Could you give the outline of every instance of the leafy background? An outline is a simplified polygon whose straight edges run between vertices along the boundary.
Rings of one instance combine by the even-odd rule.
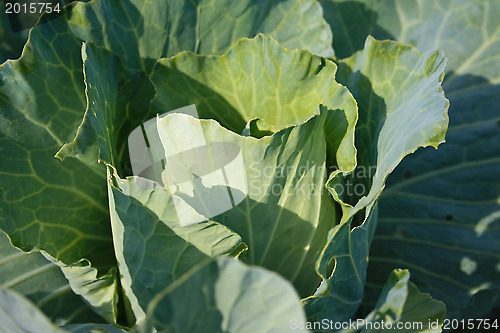
[[[346,1],[330,0],[310,1],[244,1],[238,5],[212,1],[189,2],[175,1],[158,11],[169,13],[169,17],[155,16],[148,8],[167,5],[154,1],[146,6],[140,1],[124,1],[113,8],[114,2],[101,0],[79,5],[66,19],[53,19],[33,29],[22,60],[4,65],[0,73],[1,187],[0,222],[14,244],[25,250],[42,249],[57,259],[74,292],[81,295],[110,322],[128,323],[134,317],[117,318],[116,314],[127,307],[127,297],[113,293],[121,288],[116,273],[106,196],[104,167],[96,163],[98,145],[101,160],[113,163],[121,176],[129,174],[124,136],[153,113],[144,107],[158,89],[148,80],[157,59],[187,50],[202,54],[223,54],[239,37],[253,37],[259,32],[270,34],[286,47],[306,49],[316,54],[333,58],[338,65],[337,80],[348,87],[358,102],[360,115],[355,142],[369,143],[358,148],[358,166],[374,165],[380,152],[381,128],[390,128],[384,113],[403,98],[400,94],[384,96],[377,87],[392,88],[376,71],[364,68],[362,55],[355,53],[366,48],[365,38],[390,39],[416,46],[422,52],[440,49],[447,58],[446,74],[442,86],[449,101],[449,127],[444,144],[419,150],[405,158],[388,179],[379,199],[385,177],[392,169],[376,178],[357,177],[356,172],[344,179],[339,175],[330,179],[329,186],[349,180],[372,188],[363,204],[357,205],[361,196],[337,198],[345,215],[353,217],[351,229],[346,224],[331,240],[360,240],[363,250],[353,248],[357,269],[370,251],[365,296],[357,316],[376,317],[376,313],[392,313],[383,304],[398,304],[389,297],[391,288],[405,286],[409,301],[422,298],[404,271],[390,273],[396,268],[407,268],[411,273],[411,280],[420,290],[445,303],[449,318],[498,317],[500,274],[499,238],[500,196],[500,125],[499,106],[500,50],[499,3],[495,1]],[[81,303],[60,274],[49,277],[50,286],[41,282],[48,273],[58,273],[57,268],[36,253],[24,255],[13,248],[3,239],[0,268],[11,272],[7,264],[23,260],[45,273],[32,278],[19,271],[20,277],[3,274],[2,284],[27,296],[59,325],[99,320],[82,301],[80,310],[60,309],[67,296],[77,308]],[[0,60],[19,57],[26,34],[10,35],[2,15],[0,34]],[[100,101],[89,88],[85,94],[80,49],[82,39],[96,46],[96,60],[86,62],[86,82],[93,80],[105,95],[118,97]],[[82,287],[99,280],[109,302],[98,304],[103,294],[93,295]],[[339,249],[331,249],[319,270],[328,281],[328,265],[339,258]],[[155,323],[174,323],[182,318],[167,318],[152,307],[149,311]],[[317,316],[321,303],[309,301],[305,304],[309,315]],[[405,296],[396,311],[398,320],[405,319]],[[96,101],[95,109],[89,108],[83,122],[79,127],[87,101]],[[362,280],[353,299],[359,304],[364,293]],[[422,142],[402,150],[402,156],[427,143]],[[342,306],[348,319],[358,307]],[[86,258],[78,271],[67,265]],[[106,77],[91,78],[90,73],[106,72]],[[115,148],[106,156],[103,147],[107,144]],[[207,273],[201,268],[189,281]],[[429,129],[424,122],[412,120],[424,130]],[[66,158],[62,163],[52,157],[57,153]],[[432,303],[436,310],[429,318],[441,311],[437,303]],[[103,125],[103,137],[94,129]],[[211,263],[221,269],[238,269]],[[127,117],[120,117],[120,110],[126,109]],[[229,21],[218,21],[217,17],[230,17]],[[363,74],[360,78],[353,76],[357,70]],[[71,318],[75,313],[82,314],[79,319]],[[101,119],[92,118],[92,114],[102,115]],[[186,288],[190,282],[174,288]],[[170,37],[159,41],[159,35]]]

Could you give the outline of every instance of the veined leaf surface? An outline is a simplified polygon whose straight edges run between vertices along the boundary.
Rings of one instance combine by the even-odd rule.
[[[43,250],[67,264],[86,258],[105,273],[115,262],[111,249],[111,238],[105,188],[105,169],[96,163],[97,156],[94,148],[87,156],[58,161],[54,156],[60,146],[73,137],[85,109],[84,89],[80,53],[81,42],[70,31],[62,15],[34,28],[20,60],[9,61],[0,66],[0,209],[0,228],[8,234],[14,245],[26,251],[34,248]]]
[[[199,120],[187,115],[169,115],[160,121],[160,125],[168,132],[182,131],[187,133],[201,123],[204,137],[208,145],[217,142],[234,144],[240,149],[244,166],[244,170],[233,170],[238,173],[245,173],[247,186],[246,197],[232,208],[211,218],[236,232],[248,246],[248,252],[241,258],[250,264],[259,265],[279,273],[293,283],[301,296],[307,296],[314,292],[319,283],[319,279],[314,270],[314,264],[319,252],[325,244],[327,231],[338,221],[333,202],[324,189],[325,173],[326,146],[324,133],[325,121],[328,117],[328,111],[324,110],[322,114],[311,118],[304,124],[288,128],[260,139],[240,136],[224,128],[214,121]],[[199,205],[209,204],[209,199],[205,199]],[[189,128],[183,129],[179,126],[186,123]],[[239,193],[236,188],[232,193]],[[212,187],[215,192],[218,187]]]
[[[94,313],[88,305],[84,303],[80,297],[74,294],[68,282],[58,267],[45,259],[42,254],[36,252],[30,253],[25,253],[13,247],[8,238],[0,231],[0,286],[7,289],[11,289],[25,296],[39,308],[53,322],[60,325],[64,325],[86,321],[98,322],[103,320],[99,316]]]
[[[315,295],[306,301],[309,316],[315,316],[318,320],[335,318],[340,322],[349,320],[356,311],[362,300],[370,246],[377,222],[376,203],[383,189],[386,178],[405,156],[411,153],[421,146],[431,145],[435,147],[443,141],[448,121],[447,114],[448,103],[440,86],[446,61],[441,52],[430,52],[423,54],[412,46],[390,41],[377,41],[370,37],[366,40],[365,48],[351,57],[340,62],[337,79],[348,87],[356,99],[359,107],[359,119],[356,129],[356,144],[358,152],[358,164],[350,176],[343,178],[341,174],[332,174],[327,185],[334,198],[341,204],[343,212],[341,223],[329,238],[329,242],[318,260],[317,269],[324,281],[323,286]],[[331,276],[327,275],[335,260],[336,264]]]
[[[335,33],[334,48],[338,57],[346,57],[362,47],[364,38],[369,34],[379,38],[389,38],[415,45],[422,51],[441,49],[448,59],[443,89],[450,102],[449,116],[450,122],[445,144],[437,150],[427,148],[407,157],[389,178],[387,188],[380,199],[380,220],[371,255],[369,285],[374,288],[375,298],[384,282],[380,278],[396,268],[408,268],[412,273],[412,279],[418,287],[446,303],[449,317],[461,317],[461,309],[473,303],[478,312],[473,318],[483,318],[498,292],[500,280],[499,262],[500,174],[500,110],[500,29],[498,22],[500,3],[494,0],[478,1],[397,1],[338,1],[322,0],[326,18]],[[473,302],[473,295],[481,290],[481,296]],[[482,307],[476,303],[479,299],[485,300]]]
[[[99,277],[105,275],[116,263],[112,250],[108,208],[106,204],[105,169],[97,164],[97,155],[92,135],[84,136],[79,144],[59,157],[74,156],[61,162],[54,158],[54,154],[66,143],[73,139],[86,109],[85,90],[80,50],[82,41],[95,43],[118,55],[117,63],[121,62],[133,69],[149,71],[158,57],[174,54],[186,49],[201,52],[222,53],[240,37],[252,37],[259,32],[266,32],[285,42],[290,48],[303,47],[324,55],[331,55],[331,33],[321,14],[321,8],[316,1],[286,1],[278,3],[266,1],[229,2],[225,1],[175,2],[154,1],[155,7],[148,1],[101,1],[77,4],[61,17],[43,15],[41,23],[33,29],[23,55],[19,60],[7,62],[0,67],[0,209],[0,228],[8,233],[14,244],[24,250],[41,249],[67,266],[86,258],[97,271]],[[140,85],[138,89],[129,84],[127,90],[120,90],[121,96],[113,95],[115,82],[129,82],[139,77],[146,81],[140,72],[124,78],[111,71],[102,86],[110,87],[102,102],[119,101],[118,105],[135,112],[137,104],[146,105],[149,101],[135,103],[129,99],[139,95],[148,96],[147,86]],[[231,38],[214,39],[228,32],[232,33]],[[109,152],[108,157],[118,153],[121,158],[124,150]],[[138,124],[148,116],[142,115],[135,120]],[[101,150],[101,157],[106,160],[105,152]],[[258,25],[249,24],[258,18]],[[168,33],[158,33],[158,26],[163,31]],[[220,20],[229,16],[232,20]]]
[[[297,295],[290,284],[280,277],[260,267],[249,267],[234,259],[220,258],[196,267],[188,273],[180,280],[157,295],[148,308],[148,320],[139,332],[151,332],[153,327],[159,330],[167,329],[171,332],[184,332],[188,331],[193,333],[212,332],[244,333],[265,332],[290,332],[292,319],[301,324],[305,323],[305,317]],[[302,332],[307,331],[299,328],[293,331]],[[261,318],[258,320],[248,320],[248,318]]]
[[[304,51],[286,51],[270,38],[260,36],[252,40],[242,40],[227,55],[220,57],[205,57],[187,53],[162,61],[153,78],[157,85],[158,96],[155,110],[162,113],[194,102],[202,117],[212,110],[224,110],[219,94],[204,88],[203,81],[189,94],[180,95],[167,90],[166,86],[179,88],[176,78],[172,78],[169,73],[185,78],[180,70],[170,68],[172,62],[187,70],[194,70],[199,58],[208,63],[204,68],[208,71],[226,70],[227,75],[241,75],[240,61],[251,51],[258,56],[254,66],[256,74],[270,79],[266,82],[271,91],[248,85],[244,79],[235,84],[234,88],[257,96],[259,91],[271,97],[281,94],[272,84],[295,76],[306,77],[298,84],[313,97],[310,101],[296,97],[282,113],[291,120],[281,124],[275,129],[303,122],[321,109],[324,113],[323,124],[312,125],[316,120],[307,125],[301,125],[294,130],[288,129],[276,136],[261,139],[260,144],[246,151],[246,142],[251,143],[254,138],[244,138],[221,128],[218,132],[214,130],[210,142],[222,141],[216,136],[227,137],[229,142],[243,142],[244,154],[248,154],[246,163],[254,169],[251,177],[256,184],[258,193],[251,198],[260,209],[251,209],[254,204],[248,204],[248,211],[233,212],[233,218],[222,214],[220,221],[242,236],[245,243],[250,241],[251,233],[241,225],[234,227],[235,222],[243,218],[248,219],[247,226],[265,232],[256,223],[265,216],[277,223],[266,226],[270,234],[261,240],[251,240],[252,246],[249,252],[250,263],[262,262],[267,267],[278,271],[295,282],[302,295],[306,296],[313,292],[319,279],[311,268],[326,238],[327,230],[336,223],[331,201],[323,190],[326,153],[325,126],[331,149],[339,161],[339,166],[344,170],[349,170],[354,165],[353,129],[356,118],[356,105],[348,91],[332,79],[336,68],[333,63]],[[114,125],[121,109],[112,100],[110,104],[97,92],[104,91],[114,96],[117,91],[117,81],[106,77],[110,75],[116,77],[121,74],[114,55],[88,43],[85,47],[85,64],[90,115],[94,120],[88,123],[97,134],[102,156],[111,156],[117,151],[114,147],[118,142]],[[291,254],[279,240],[280,230],[288,228],[284,220],[292,220],[310,229],[299,235],[303,230],[295,233],[304,249],[294,249]],[[264,104],[256,98],[250,100],[247,108],[242,111],[249,110],[248,121],[258,115],[273,117],[274,107]],[[308,196],[307,186],[315,186],[316,192],[310,195],[313,204],[309,208],[305,206],[304,196]],[[291,185],[295,186],[287,196],[279,192],[271,195],[271,187],[275,186],[285,191]],[[304,180],[296,186],[293,174],[304,174]],[[200,94],[206,94],[207,99],[201,103],[191,100]],[[284,93],[283,98],[292,98],[294,92],[299,91],[298,87]],[[289,258],[277,266],[280,256],[287,252]],[[237,96],[226,90],[227,98],[236,101]],[[261,67],[267,60],[274,64],[272,68]],[[196,72],[200,81],[209,75]],[[279,69],[281,59],[286,59],[285,68]],[[302,112],[301,117],[294,119],[293,112]],[[225,68],[224,61],[232,62],[232,67]],[[257,174],[259,168],[266,171],[267,175]],[[319,134],[312,134],[311,130],[315,125]],[[304,148],[305,153],[297,154],[291,147],[299,151]],[[105,74],[101,74],[104,68],[112,69]],[[279,140],[289,140],[288,147]],[[261,241],[266,244],[262,246],[252,244]],[[295,255],[299,257],[298,266],[294,261]],[[289,218],[283,211],[292,211]],[[273,228],[279,224],[278,231],[272,232]],[[321,91],[314,92],[313,87],[319,87]],[[241,121],[241,132],[246,121]],[[314,236],[324,240],[313,241]],[[113,157],[106,161],[113,164]],[[260,161],[269,155],[268,161]],[[267,201],[273,202],[266,208]],[[312,277],[309,282],[305,275]]]
[[[351,171],[355,167],[354,129],[357,118],[356,103],[347,89],[333,80],[337,66],[329,60],[313,55],[309,51],[283,49],[276,41],[266,36],[260,35],[253,39],[242,39],[225,54],[219,57],[198,55],[191,52],[184,52],[171,58],[161,59],[158,63],[151,78],[157,92],[151,107],[152,112],[161,114],[187,105],[195,104],[201,118],[213,118],[236,133],[242,133],[247,123],[258,119],[269,125],[271,133],[290,126],[301,124],[313,115],[319,113],[319,104],[330,110],[326,124],[328,151],[335,166],[345,172]]]
[[[16,245],[26,250],[36,247],[45,250],[51,255],[67,264],[86,258],[105,273],[109,267],[114,265],[112,254],[108,252],[111,239],[105,197],[104,168],[97,165],[95,151],[86,156],[59,162],[53,157],[60,147],[74,138],[86,106],[80,50],[82,40],[106,47],[119,56],[121,61],[133,69],[150,69],[151,62],[162,56],[171,55],[186,49],[200,51],[210,46],[210,52],[222,53],[238,38],[251,37],[261,30],[282,39],[292,47],[308,47],[300,41],[305,40],[314,51],[326,55],[332,55],[330,44],[331,33],[321,16],[321,7],[314,1],[287,1],[277,4],[267,1],[230,2],[218,0],[197,3],[176,1],[167,9],[167,2],[155,1],[157,8],[143,0],[117,2],[103,0],[77,4],[69,13],[56,18],[49,15],[42,17],[42,23],[33,29],[22,59],[3,64],[0,70],[1,87],[0,94],[1,165],[0,169],[1,199],[3,217],[1,226]],[[300,29],[308,38],[295,39],[289,32],[297,30],[297,22],[302,22],[306,29]],[[233,32],[231,40],[221,39],[220,44],[212,42],[219,34]],[[167,29],[177,26],[167,34],[157,33],[157,25]],[[260,17],[258,26],[248,24],[256,17]],[[235,20],[219,20],[227,15],[234,16]],[[37,239],[42,229],[48,231],[43,238]],[[234,26],[226,26],[224,22],[231,22]],[[140,38],[123,38],[132,35]],[[138,52],[121,52],[125,49]],[[294,22],[292,26],[282,22]],[[75,149],[73,155],[79,155]]]
[[[431,146],[435,148],[443,142],[448,123],[447,111],[449,104],[441,88],[446,60],[443,53],[438,51],[423,54],[412,46],[390,41],[378,41],[368,36],[364,49],[351,57],[341,61],[336,78],[348,87],[353,94],[359,106],[359,121],[356,128],[356,140],[358,152],[358,166],[347,179],[345,186],[336,191],[334,180],[330,186],[332,194],[340,200],[344,211],[343,221],[346,221],[363,208],[367,208],[365,216],[359,216],[362,222],[370,212],[370,209],[380,195],[387,177],[401,161],[406,156],[420,147]],[[347,181],[350,181],[353,188],[348,187]]]
[[[253,37],[260,32],[274,37],[290,49],[305,49],[322,56],[332,56],[333,52],[331,47],[332,33],[322,16],[321,6],[315,0],[287,0],[278,2],[273,0],[244,0],[240,1],[210,0],[187,1],[181,0],[166,1],[160,0],[126,0],[118,2],[111,0],[102,0],[78,5],[70,21],[72,31],[83,40],[92,42],[111,51],[121,57],[126,67],[132,70],[143,70],[149,73],[158,58],[170,57],[184,50],[188,50],[201,54],[219,55],[225,52],[241,37]]]
[[[238,254],[246,248],[239,236],[222,225],[210,221],[185,227],[181,226],[170,193],[163,187],[144,178],[134,177],[123,180],[115,175],[116,186],[110,183],[109,188],[111,216],[115,248],[122,278],[122,285],[131,303],[131,307],[139,324],[145,319],[145,313],[148,305],[155,295],[178,279],[185,273],[194,266],[210,257],[227,254]]]
[[[306,296],[312,293],[320,283],[314,268],[315,261],[326,240],[327,231],[337,222],[332,200],[324,189],[326,149],[324,126],[328,111],[324,110],[321,115],[315,116],[302,125],[289,128],[260,139],[240,136],[224,128],[214,121],[199,120],[187,115],[179,114],[169,115],[159,120],[158,127],[168,133],[187,132],[201,125],[203,138],[209,146],[212,143],[229,143],[235,145],[240,149],[245,169],[240,171],[245,174],[248,188],[243,200],[227,211],[215,216],[209,216],[204,219],[216,221],[238,234],[248,247],[248,251],[241,259],[251,264],[258,264],[275,271],[292,281],[300,293]],[[113,189],[115,200],[129,193],[133,198],[123,202],[122,213],[117,209],[120,220],[127,219],[125,212],[132,202],[140,201],[157,214],[155,225],[162,219],[167,223],[168,229],[160,223],[158,227],[185,239],[189,236],[193,245],[206,254],[213,256],[218,253],[203,250],[202,239],[195,241],[196,237],[204,235],[201,231],[211,233],[206,223],[181,227],[167,188],[143,178],[134,177],[124,181],[118,180],[117,185],[123,192]],[[189,204],[193,204],[194,209],[200,209],[193,202],[200,199],[182,198]],[[122,232],[128,233],[126,226],[124,230],[117,229],[117,238]],[[136,252],[139,247],[131,244],[130,251]],[[169,285],[174,279],[164,280],[163,284]],[[132,231],[139,227],[132,227],[128,221]],[[179,141],[177,146],[182,146],[183,142]],[[216,185],[213,190],[219,190]],[[230,237],[225,237],[227,243]],[[221,184],[221,188],[227,185]]]

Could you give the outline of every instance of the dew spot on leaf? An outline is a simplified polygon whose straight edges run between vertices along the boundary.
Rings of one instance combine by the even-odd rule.
[[[460,268],[465,274],[470,275],[477,269],[477,263],[473,260],[467,257],[463,257],[460,264]]]

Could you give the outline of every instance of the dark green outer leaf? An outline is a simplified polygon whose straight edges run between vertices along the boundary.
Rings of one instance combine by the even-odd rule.
[[[401,166],[394,175],[387,190],[381,201],[381,207],[385,212],[380,219],[380,229],[374,240],[373,265],[374,283],[379,283],[375,276],[393,266],[406,267],[412,270],[416,283],[435,297],[446,302],[452,316],[459,316],[460,309],[467,306],[474,294],[481,289],[498,288],[500,282],[499,229],[495,224],[498,218],[498,201],[491,199],[500,195],[499,181],[500,168],[495,160],[482,154],[486,149],[495,149],[500,138],[496,124],[491,123],[469,133],[450,133],[446,151],[440,155],[425,150]],[[474,137],[481,141],[479,145],[475,145],[467,139]],[[412,177],[405,179],[411,173]]]
[[[500,283],[499,257],[500,165],[500,113],[498,107],[500,103],[500,29],[498,23],[500,5],[499,1],[365,1],[326,1],[322,1],[328,21],[332,24],[337,16],[343,18],[343,29],[339,20],[333,27],[337,32],[334,46],[337,56],[347,56],[360,47],[365,36],[371,34],[378,38],[391,38],[412,44],[424,51],[438,48],[444,51],[449,61],[443,87],[450,102],[450,123],[446,141],[438,150],[426,149],[406,158],[388,180],[388,186],[381,199],[379,229],[374,240],[369,279],[377,295],[383,281],[379,279],[397,266],[412,270],[412,279],[423,290],[431,293],[433,297],[445,301],[450,317],[461,317],[461,308],[469,306],[474,293],[482,289],[481,295],[483,314],[476,312],[471,318],[484,317],[493,303],[485,299],[488,288],[497,289]],[[493,290],[489,293],[491,301],[499,293]]]
[[[52,264],[44,258],[42,254],[36,252],[30,253],[24,253],[12,246],[8,238],[0,231],[0,285],[4,288],[11,289],[25,296],[29,299],[54,322],[60,325],[63,325],[85,321],[91,321],[98,322],[103,320],[93,312],[88,305],[84,303],[80,297],[74,294],[64,276],[56,265]]]
[[[0,67],[0,209],[0,227],[8,233],[13,243],[24,250],[42,249],[66,263],[73,263],[86,256],[95,266],[105,271],[115,263],[111,250],[111,239],[104,185],[105,177],[104,170],[95,163],[96,157],[94,149],[86,157],[72,158],[62,162],[53,157],[62,144],[74,136],[84,110],[83,79],[81,72],[80,41],[69,32],[63,15],[33,29],[21,60],[7,62]]]

